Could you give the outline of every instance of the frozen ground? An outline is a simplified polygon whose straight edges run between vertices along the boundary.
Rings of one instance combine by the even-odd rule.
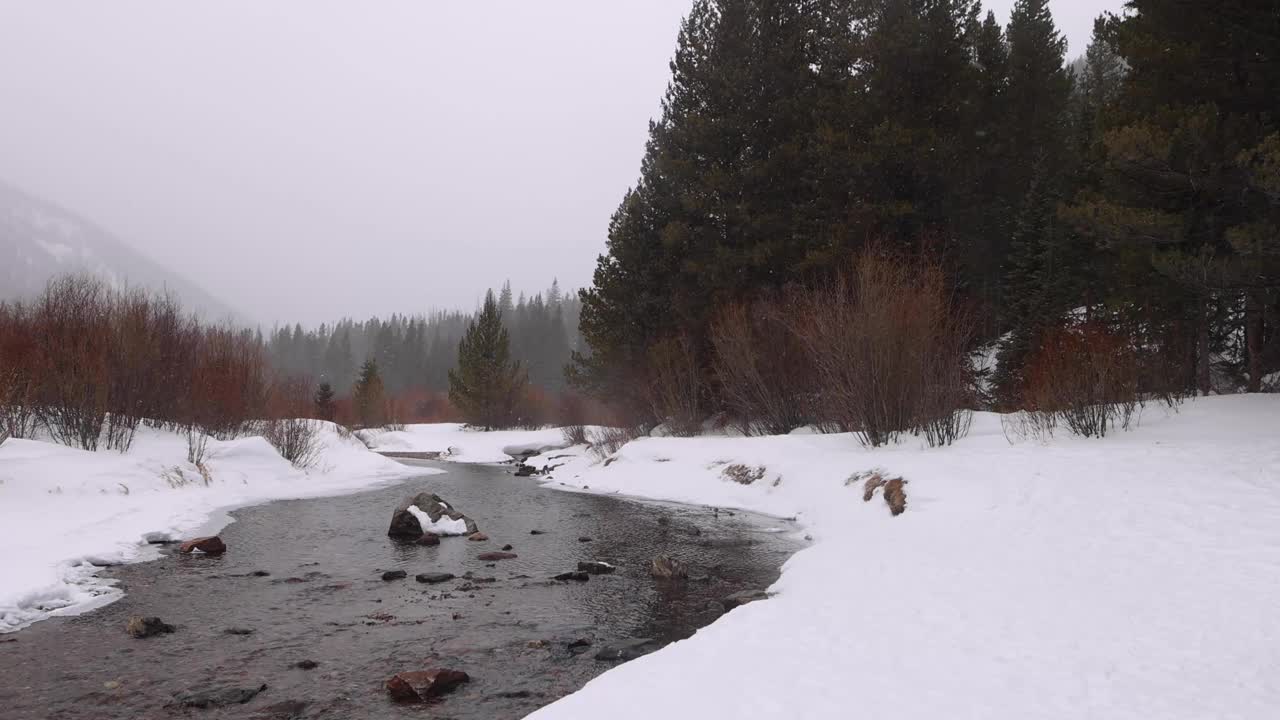
[[[99,565],[152,558],[154,550],[143,542],[144,534],[183,538],[197,531],[212,532],[229,522],[225,509],[277,499],[311,497],[349,492],[431,470],[404,466],[368,451],[358,440],[340,438],[331,425],[324,426],[323,452],[315,468],[305,473],[293,468],[262,438],[246,438],[228,442],[210,441],[205,463],[211,475],[208,483],[186,459],[186,441],[178,434],[141,429],[129,453],[106,451],[92,453],[46,442],[9,439],[0,449],[0,632],[16,630],[51,614],[79,613],[115,599],[120,592],[94,576]]]
[[[1280,395],[1218,397],[1187,403],[1176,415],[1149,406],[1138,429],[1097,441],[1068,437],[1010,445],[995,415],[979,415],[970,436],[948,449],[924,450],[914,442],[883,450],[865,451],[849,436],[798,435],[768,438],[647,438],[632,442],[606,467],[584,453],[551,473],[551,485],[748,509],[798,518],[814,542],[788,562],[770,600],[741,607],[689,639],[608,672],[580,691],[534,714],[538,720],[593,717],[646,720],[657,717],[1090,719],[1280,718]],[[861,485],[845,486],[851,474],[876,467],[907,479],[908,510],[894,519],[880,498],[864,504]],[[745,487],[722,476],[729,462],[764,467],[763,478]],[[446,441],[468,455],[465,433]]]

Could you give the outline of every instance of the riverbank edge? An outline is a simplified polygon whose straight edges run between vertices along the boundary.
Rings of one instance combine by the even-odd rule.
[[[10,557],[26,560],[18,578],[0,577],[0,635],[14,633],[50,617],[76,616],[104,607],[125,596],[115,580],[98,574],[110,566],[154,561],[161,557],[160,544],[146,538],[172,540],[217,534],[234,521],[233,511],[274,501],[343,496],[407,481],[414,476],[444,472],[438,469],[416,468],[379,456],[355,440],[342,438],[334,427],[324,424],[320,465],[305,471],[293,467],[261,438],[251,437],[225,442],[210,440],[208,465],[215,468],[210,481],[204,481],[199,468],[185,462],[185,440],[174,433],[145,430],[129,453],[88,452],[38,440],[9,440],[0,451],[0,511],[0,545]],[[47,528],[39,521],[52,514],[71,525],[94,528],[91,538],[57,536],[46,544]]]

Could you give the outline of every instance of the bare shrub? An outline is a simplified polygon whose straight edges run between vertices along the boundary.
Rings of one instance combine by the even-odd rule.
[[[261,345],[248,331],[238,331],[229,327],[213,327],[197,332],[193,341],[194,351],[193,361],[185,368],[186,382],[178,404],[178,419],[176,423],[188,437],[188,461],[198,466],[202,463],[209,438],[233,439],[252,429],[254,418],[262,417],[268,389],[265,374],[265,363]]]
[[[384,417],[385,421],[382,427],[388,431],[403,431],[405,428],[405,406],[403,401],[393,396],[388,396],[385,402],[386,408]]]
[[[924,378],[915,427],[916,431],[923,434],[930,447],[946,446],[967,435],[971,426],[973,414],[971,409],[976,402],[976,386],[973,367],[969,360],[969,349],[973,340],[974,325],[971,316],[952,307],[935,309],[933,316],[934,334],[923,361]]]
[[[52,280],[33,306],[33,323],[36,345],[35,373],[38,380],[32,397],[40,421],[58,443],[88,450],[97,450],[108,409],[109,360],[113,349],[108,324],[108,290],[102,282],[87,275],[73,275]]]
[[[68,275],[51,281],[42,295],[29,305],[0,305],[0,425],[16,436],[28,437],[37,424],[45,426],[54,441],[91,450],[101,446],[127,451],[141,422],[157,428],[168,427],[188,435],[190,460],[201,463],[209,437],[232,438],[247,429],[252,418],[261,417],[265,389],[262,344],[249,332],[228,328],[203,328],[170,297],[133,290],[116,291],[88,275]]]
[[[7,433],[10,437],[27,438],[32,436],[37,425],[34,402],[34,366],[36,351],[35,339],[30,314],[23,305],[0,303],[0,434]]]
[[[123,452],[129,448],[137,428],[145,419],[157,424],[175,417],[184,367],[190,362],[197,330],[195,318],[184,314],[176,300],[167,295],[153,295],[136,289],[112,293],[108,310],[108,324],[112,339],[112,352],[109,359],[108,388],[109,415],[106,438],[107,446]]]
[[[588,398],[572,390],[565,390],[559,396],[556,421],[561,427],[561,431],[566,442],[572,445],[580,445],[588,443],[586,427],[590,419],[591,411]]]
[[[811,405],[816,391],[813,366],[810,355],[788,321],[791,299],[785,296],[768,296],[751,303],[730,304],[721,310],[711,328],[711,339],[714,350],[713,365],[719,385],[720,398],[733,417],[733,423],[745,434],[783,435],[813,420]]]
[[[282,456],[296,467],[306,469],[314,465],[319,458],[321,450],[320,436],[321,422],[310,418],[314,411],[314,383],[308,377],[293,376],[278,378],[272,383],[267,400],[267,419],[262,422],[262,435]]]
[[[968,411],[963,404],[970,392],[972,371],[965,351],[968,340],[967,323],[960,318],[939,266],[921,261],[907,261],[871,249],[857,258],[850,271],[838,275],[833,281],[804,294],[792,319],[796,333],[808,351],[821,389],[820,408],[824,423],[856,434],[865,445],[878,446],[893,442],[903,432],[923,433],[932,444],[948,444],[968,430]]]
[[[571,445],[580,445],[588,443],[585,425],[568,425],[561,428],[562,435],[567,443]]]
[[[648,398],[655,421],[665,424],[669,433],[676,436],[689,437],[700,434],[701,429],[704,383],[696,346],[690,337],[684,334],[655,343],[648,353],[649,369]]]
[[[224,440],[241,436],[248,430],[253,419],[262,416],[268,388],[261,344],[247,331],[239,331],[229,327],[214,327],[203,330],[196,344],[195,360],[190,369],[190,381],[183,406],[184,425],[194,426],[205,434]]]
[[[555,421],[557,414],[557,404],[545,390],[537,386],[525,384],[515,390],[520,394],[513,406],[511,417],[501,425],[508,427],[531,430],[546,427]]]
[[[320,441],[320,421],[306,418],[277,418],[264,421],[263,436],[280,454],[285,459],[299,469],[311,468],[319,458],[322,448]]]
[[[760,466],[752,467],[742,464],[731,464],[722,470],[722,477],[742,485],[750,485],[764,477],[767,471],[766,466]]]
[[[1042,334],[1039,344],[1027,363],[1022,390],[1023,405],[1030,414],[1050,414],[1068,427],[1072,433],[1086,437],[1102,437],[1115,428],[1128,429],[1143,405],[1139,393],[1139,368],[1131,341],[1096,322],[1087,322],[1077,325],[1051,329]]]
[[[1000,419],[1003,433],[1008,441],[1012,443],[1016,440],[1034,439],[1040,441],[1045,441],[1052,437],[1057,425],[1058,418],[1055,413],[1029,410],[1021,410],[1016,412],[1001,415]]]
[[[612,456],[623,446],[640,435],[638,428],[622,427],[601,427],[592,430],[586,434],[590,445],[590,451],[597,460],[604,460]]]

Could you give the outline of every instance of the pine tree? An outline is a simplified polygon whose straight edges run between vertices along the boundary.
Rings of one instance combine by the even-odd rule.
[[[317,417],[322,420],[333,422],[336,412],[336,407],[334,402],[335,394],[329,382],[321,382],[316,391],[314,398],[314,409]]]
[[[1006,304],[1006,312],[1013,321],[1001,344],[993,387],[997,400],[1008,406],[1016,406],[1020,398],[1023,365],[1044,331],[1058,324],[1081,297],[1079,270],[1086,260],[1079,255],[1080,246],[1072,232],[1058,221],[1055,196],[1051,189],[1053,177],[1048,167],[1036,168],[1014,224],[1007,282],[1010,289]]]
[[[701,347],[714,304],[788,282],[826,240],[821,230],[814,188],[819,166],[813,152],[819,121],[812,108],[835,106],[819,102],[819,87],[830,39],[815,32],[834,2],[795,3],[782,0],[697,0],[682,25],[659,120],[652,122],[638,184],[627,193],[610,223],[607,253],[599,258],[592,288],[582,294],[582,332],[592,352],[575,354],[573,381],[622,405],[634,405],[649,345],[665,337],[688,334]],[[822,202],[839,203],[834,192]]]
[[[1001,191],[1007,198],[1016,198],[1014,219],[1004,242],[998,244],[997,252],[1005,258],[1002,294],[1003,325],[1008,332],[1001,346],[996,384],[997,394],[1008,403],[1017,400],[1022,364],[1042,330],[1056,323],[1079,299],[1077,278],[1084,260],[1073,248],[1079,244],[1073,234],[1057,221],[1057,206],[1067,191],[1067,122],[1072,83],[1065,62],[1066,42],[1056,28],[1046,0],[1017,0],[1007,29],[1009,78],[1004,103],[1008,114],[1004,131],[1009,155],[1003,164]]]
[[[387,420],[386,414],[387,408],[385,391],[377,360],[370,357],[362,366],[353,391],[353,406],[359,423],[364,427],[380,427],[386,424]]]
[[[1280,17],[1274,3],[1228,0],[1218,3],[1190,3],[1171,0],[1129,0],[1126,15],[1109,22],[1116,49],[1128,68],[1115,107],[1104,115],[1102,140],[1103,164],[1092,193],[1064,214],[1108,251],[1099,262],[1113,269],[1110,286],[1118,307],[1135,317],[1135,324],[1175,325],[1181,321],[1196,325],[1190,347],[1170,347],[1167,353],[1196,358],[1191,385],[1209,393],[1211,345],[1218,321],[1218,305],[1243,300],[1250,389],[1257,389],[1264,366],[1261,337],[1265,334],[1265,307],[1280,285],[1280,266],[1275,201],[1257,181],[1257,158],[1265,157],[1269,139],[1279,131],[1275,100],[1280,94]]]
[[[339,331],[335,330],[334,334],[330,336],[324,353],[322,365],[322,375],[334,379],[337,391],[344,392],[352,387],[354,372],[350,332],[349,327],[344,327]]]
[[[511,359],[508,333],[503,323],[498,304],[491,290],[487,295],[481,313],[469,326],[458,346],[458,365],[456,370],[449,370],[449,399],[469,423],[489,430],[510,426],[515,420],[515,410],[524,390],[527,379],[520,363]]]
[[[1008,61],[1009,75],[1005,106],[1008,113],[1006,132],[1009,151],[1009,188],[1024,192],[1039,166],[1054,168],[1062,163],[1066,145],[1065,125],[1072,85],[1070,74],[1065,66],[1066,41],[1056,28],[1047,0],[1016,0],[1006,33],[1009,48]]]
[[[504,281],[498,301],[498,311],[504,322],[509,320],[512,316],[514,308],[512,288],[509,280]]]
[[[1007,180],[1008,137],[1004,130],[1008,120],[1009,48],[1003,29],[992,12],[988,12],[981,24],[973,29],[975,65],[978,73],[974,124],[977,143],[973,165],[973,182],[969,212],[961,216],[963,241],[958,249],[958,284],[984,309],[982,334],[988,336],[999,335],[998,311],[1002,298],[1002,261],[1013,226],[1014,203],[1008,195]]]

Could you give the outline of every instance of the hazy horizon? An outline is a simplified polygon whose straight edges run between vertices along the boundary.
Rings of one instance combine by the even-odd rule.
[[[658,113],[679,24],[691,0],[605,3],[569,0],[538,4],[424,4],[399,0],[371,6],[321,2],[182,4],[143,0],[30,3],[6,0],[0,31],[0,88],[8,102],[0,124],[0,174],[3,180],[73,211],[265,325],[475,306],[485,290],[509,278],[516,292],[536,292],[558,278],[563,288],[587,287],[613,210],[638,175],[649,120]],[[1084,51],[1095,15],[1120,8],[1120,0],[1051,3],[1073,58]],[[984,4],[1006,22],[1011,0]]]

